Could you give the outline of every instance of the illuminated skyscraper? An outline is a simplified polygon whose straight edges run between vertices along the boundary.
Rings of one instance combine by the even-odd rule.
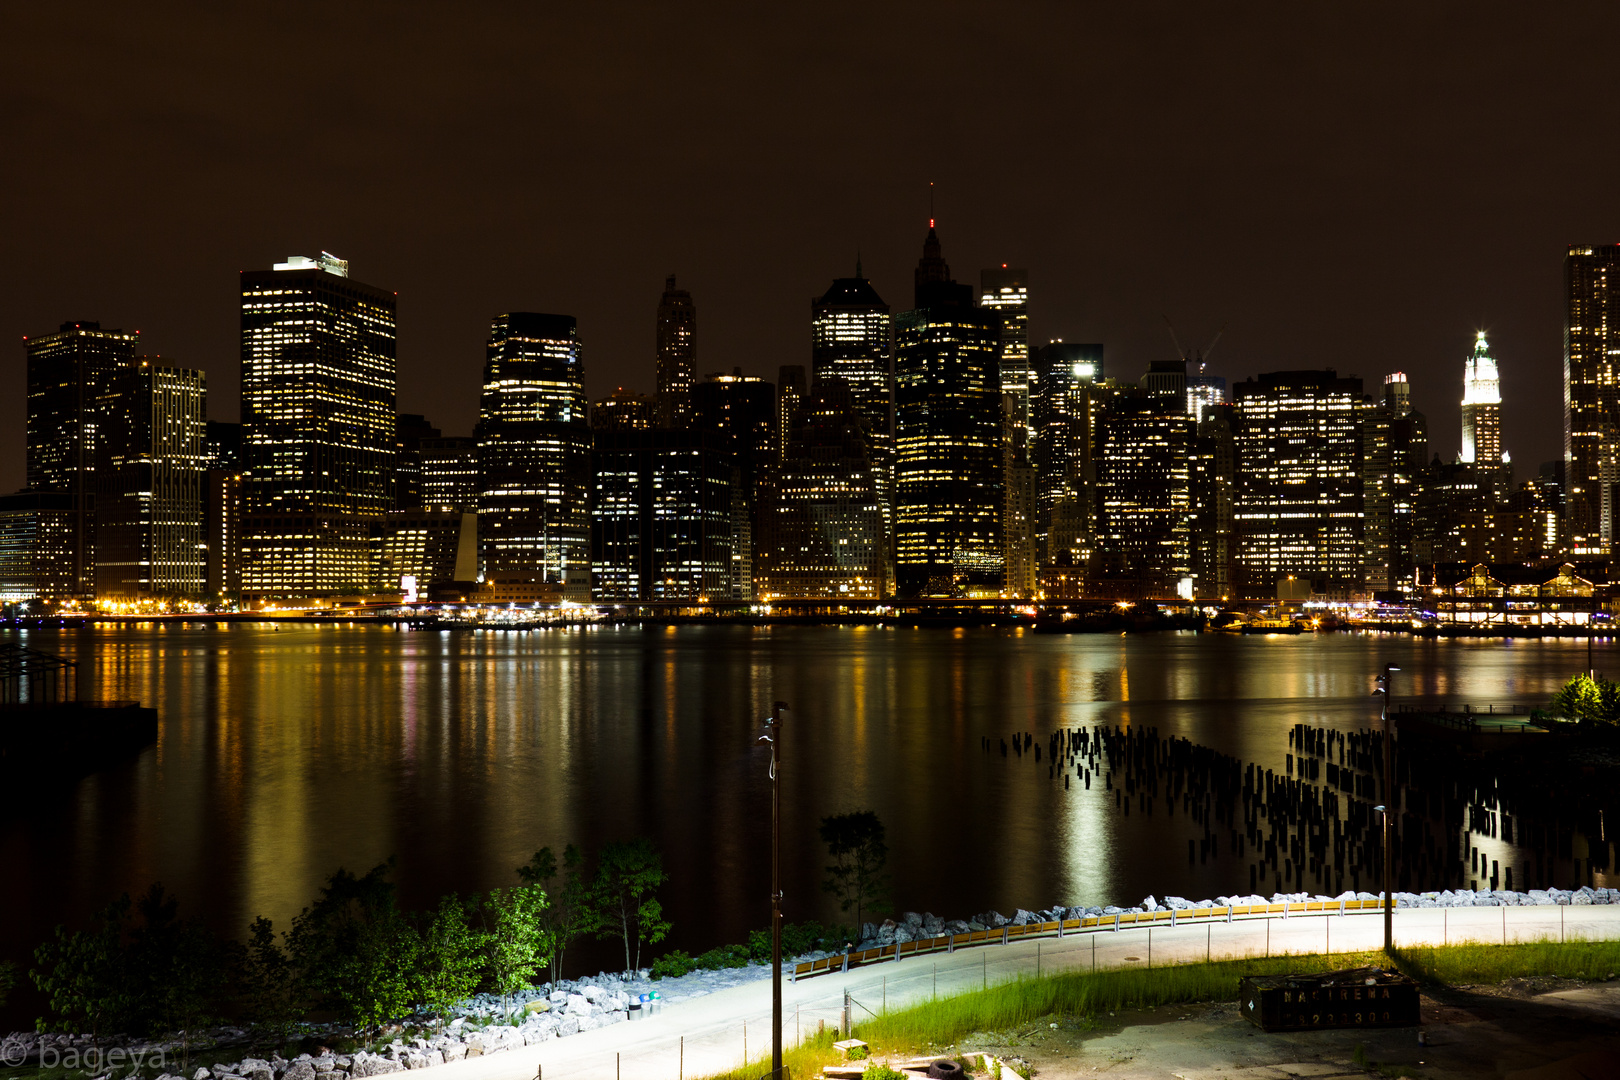
[[[142,357],[115,378],[97,472],[96,591],[99,600],[129,601],[205,594],[207,581],[207,552],[205,528],[205,382],[201,371],[159,365],[154,357]]]
[[[761,509],[755,565],[758,593],[763,600],[818,599],[876,602],[887,595],[885,529],[878,501],[864,420],[847,383],[836,375],[818,377],[810,394],[796,413],[783,463]]]
[[[1460,460],[1464,463],[1475,464],[1485,471],[1499,469],[1505,462],[1501,431],[1501,403],[1497,360],[1490,354],[1485,332],[1479,331],[1473,350],[1465,362],[1465,390],[1462,402],[1462,442]]]
[[[1090,587],[1094,595],[1163,598],[1192,595],[1182,583],[1191,576],[1191,490],[1189,469],[1195,426],[1176,397],[1138,394],[1114,396],[1100,411],[1096,424],[1097,500],[1097,533]]]
[[[1620,244],[1596,247],[1570,247],[1564,267],[1566,310],[1564,371],[1565,409],[1565,472],[1568,537],[1572,554],[1605,554],[1612,550],[1615,530],[1614,487],[1620,480],[1620,348]]]
[[[980,306],[995,311],[1001,318],[999,367],[1002,392],[1012,395],[1012,421],[1026,427],[1030,426],[1030,349],[1028,329],[1029,309],[1028,271],[1023,269],[1009,269],[1004,263],[1000,269],[981,270]]]
[[[1290,576],[1309,581],[1312,591],[1345,597],[1363,587],[1364,521],[1361,430],[1362,382],[1357,378],[1341,378],[1332,370],[1272,372],[1235,384],[1233,396],[1240,420],[1237,436],[1238,479],[1236,495],[1238,595],[1275,600],[1280,581]]]
[[[1048,542],[1057,506],[1065,504],[1070,537],[1061,547],[1072,548],[1074,539],[1090,540],[1092,524],[1091,485],[1096,481],[1092,463],[1092,428],[1093,388],[1104,380],[1102,344],[1052,342],[1036,350],[1032,367],[1032,423],[1034,431],[1035,505],[1035,536],[1038,555],[1043,563],[1049,563],[1059,554]]]
[[[657,426],[656,400],[623,387],[619,387],[607,397],[594,403],[591,410],[591,427],[595,430],[647,430]]]
[[[1199,374],[1187,377],[1186,384],[1187,412],[1195,421],[1202,419],[1204,407],[1226,403],[1227,386],[1225,377]]]
[[[890,309],[863,275],[859,259],[854,277],[835,279],[824,294],[812,301],[812,358],[814,379],[833,377],[844,379],[856,410],[865,426],[874,476],[887,530],[893,528],[894,384],[890,358]]]
[[[94,545],[96,469],[104,442],[107,412],[119,375],[133,367],[137,335],[102,329],[97,321],[64,322],[57,333],[26,340],[28,409],[26,427],[27,492],[65,496],[65,510],[51,500],[51,522],[42,535],[48,534],[56,547],[66,527],[69,566],[50,579],[52,589],[66,588],[55,596],[91,598],[95,587]]]
[[[1233,595],[1236,547],[1235,514],[1237,417],[1235,407],[1229,404],[1200,404],[1190,471],[1192,513],[1190,527],[1195,598],[1224,601]]]
[[[1425,416],[1411,408],[1410,384],[1403,372],[1385,376],[1383,398],[1380,404],[1364,410],[1362,423],[1365,557],[1366,589],[1375,593],[1398,590],[1411,586],[1415,562],[1414,517],[1418,501],[1420,476],[1427,465],[1428,446]]]
[[[690,421],[692,389],[696,381],[696,324],[695,307],[689,290],[677,289],[674,274],[669,275],[657,310],[656,327],[656,370],[659,425],[666,428],[685,428]]]
[[[242,590],[250,596],[304,597],[370,588],[370,520],[393,507],[396,421],[395,294],[349,278],[348,263],[324,252],[317,259],[295,256],[267,271],[244,271],[240,278],[243,454]]]
[[[1034,598],[1038,587],[1039,569],[1036,544],[1036,525],[1035,470],[1029,455],[1029,431],[1027,423],[1019,420],[1019,406],[1016,393],[1004,391],[1002,395],[1003,423],[1003,503],[1001,517],[1004,571],[1003,595],[1010,598]]]
[[[420,442],[421,474],[421,506],[429,510],[453,510],[468,513],[476,512],[481,490],[476,439],[467,437],[438,437]]]
[[[721,446],[732,455],[738,473],[732,486],[731,599],[744,600],[753,599],[754,526],[769,471],[778,458],[775,386],[758,378],[745,376],[737,369],[732,375],[712,374],[693,387],[691,428],[718,434]]]
[[[480,476],[479,515],[480,553],[484,578],[499,585],[556,584],[565,600],[589,600],[589,524],[590,442],[576,322],[573,316],[517,312],[494,317],[488,341],[477,438]]]
[[[777,442],[779,459],[785,455],[792,436],[792,429],[797,411],[808,395],[809,389],[805,365],[779,365],[777,387]]]
[[[1004,467],[1001,435],[1000,318],[992,311],[974,306],[971,287],[951,281],[932,222],[915,275],[915,309],[895,315],[896,361],[896,538],[898,589],[904,595],[999,596],[1004,563],[1000,524]]]

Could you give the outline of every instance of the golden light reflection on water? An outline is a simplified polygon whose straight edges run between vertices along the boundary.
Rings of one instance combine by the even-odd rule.
[[[20,958],[49,926],[158,879],[233,932],[262,912],[284,926],[339,864],[358,872],[394,854],[406,901],[503,885],[536,848],[651,834],[679,871],[665,899],[678,928],[669,945],[698,951],[765,921],[769,811],[759,724],[777,698],[788,702],[783,795],[789,918],[838,918],[822,895],[816,823],[827,814],[870,806],[887,822],[900,906],[954,915],[1051,903],[1133,902],[1148,893],[1202,896],[1248,888],[1246,872],[1183,861],[1185,821],[1120,817],[1097,775],[1089,792],[1073,774],[998,750],[1026,730],[1041,747],[1056,727],[1149,725],[1281,771],[1289,726],[1304,721],[1355,730],[1373,722],[1370,677],[1386,661],[1401,665],[1397,697],[1456,695],[1471,701],[1545,699],[1585,657],[1584,642],[1445,642],[1350,635],[1269,639],[1210,635],[1039,635],[987,630],[701,627],[502,633],[398,633],[374,628],[293,625],[212,629],[148,626],[30,635],[27,643],[82,660],[86,696],[141,699],[160,708],[160,742],[138,760],[39,801],[0,826],[0,854],[20,884],[0,900],[0,952]]]

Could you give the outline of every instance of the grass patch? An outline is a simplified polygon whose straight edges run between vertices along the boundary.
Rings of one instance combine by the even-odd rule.
[[[840,1038],[836,1031],[830,1029],[805,1038],[799,1046],[784,1048],[783,1063],[793,1077],[807,1078],[820,1077],[822,1066],[845,1063],[843,1054],[832,1045]],[[726,1072],[714,1074],[704,1080],[759,1080],[770,1073],[769,1054]]]
[[[1595,980],[1604,980],[1620,973],[1620,941],[1585,941],[1565,943],[1545,940],[1505,945],[1466,944],[1456,946],[1397,949],[1394,955],[1394,966],[1405,974],[1425,982],[1447,985],[1492,984],[1516,977],[1546,976]]]

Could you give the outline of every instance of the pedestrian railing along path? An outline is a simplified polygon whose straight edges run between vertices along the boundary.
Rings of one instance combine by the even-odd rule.
[[[1005,925],[999,928],[940,935],[865,949],[796,964],[790,973],[793,980],[833,972],[842,972],[865,964],[897,962],[907,956],[954,951],[959,948],[1004,944],[1028,938],[1109,931],[1156,925],[1178,926],[1241,919],[1340,914],[1382,910],[1383,899],[1345,899],[1224,905],[1098,915],[1081,918]]]

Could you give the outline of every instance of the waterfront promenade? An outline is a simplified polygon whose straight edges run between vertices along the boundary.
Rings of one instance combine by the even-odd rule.
[[[784,1037],[790,1046],[798,1033],[812,1034],[820,1022],[833,1029],[839,1024],[846,989],[853,998],[856,1023],[872,1014],[1021,977],[1143,966],[1168,964],[1271,954],[1366,951],[1382,947],[1382,912],[1262,919],[1089,932],[937,953],[784,984]],[[541,1069],[546,1080],[621,1080],[704,1076],[740,1065],[745,1044],[750,1061],[769,1053],[771,990],[768,978],[668,1007],[658,1016],[434,1069],[441,1080],[528,1080]],[[1397,947],[1418,947],[1467,941],[1488,943],[1620,938],[1620,906],[1538,906],[1534,907],[1398,909],[1393,928]]]

